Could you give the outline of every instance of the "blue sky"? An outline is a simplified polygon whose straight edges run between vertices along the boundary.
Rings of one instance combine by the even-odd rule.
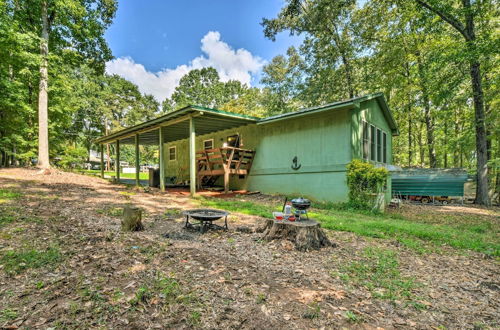
[[[257,85],[262,67],[268,61],[278,54],[283,54],[290,45],[300,45],[301,37],[290,37],[287,32],[280,34],[274,43],[264,37],[261,22],[263,17],[273,18],[284,4],[283,0],[148,0],[144,1],[130,0],[120,0],[117,14],[113,24],[106,33],[106,37],[116,59],[107,64],[108,73],[116,73],[138,84],[142,92],[153,94],[160,102],[172,93],[180,77],[194,68],[213,66],[217,69],[223,80],[236,79],[251,85]]]

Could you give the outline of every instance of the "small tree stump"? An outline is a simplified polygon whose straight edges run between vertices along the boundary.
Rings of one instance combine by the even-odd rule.
[[[320,224],[314,220],[294,221],[296,222],[284,221],[279,221],[272,219],[267,219],[263,234],[263,239],[268,241],[278,239],[285,239],[290,241],[294,244],[296,249],[300,251],[307,251],[313,249],[319,249],[323,247],[334,246],[336,245],[330,242],[330,241],[322,230]]]
[[[140,208],[128,206],[124,208],[123,213],[123,218],[121,224],[122,230],[127,231],[140,231],[144,229],[144,227],[142,223],[142,211]]]

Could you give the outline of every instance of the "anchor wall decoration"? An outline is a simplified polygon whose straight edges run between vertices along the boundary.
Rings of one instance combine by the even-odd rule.
[[[301,168],[301,164],[298,164],[298,158],[299,157],[295,156],[292,161],[291,169],[292,168],[294,170],[299,170]]]

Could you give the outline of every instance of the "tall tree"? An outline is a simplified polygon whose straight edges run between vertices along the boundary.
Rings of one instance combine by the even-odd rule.
[[[49,123],[48,118],[50,101],[49,74],[51,61],[58,57],[65,57],[65,53],[69,51],[74,53],[73,59],[88,60],[92,65],[103,69],[105,61],[111,59],[111,53],[104,38],[105,29],[111,24],[117,5],[115,0],[68,0],[64,1],[46,0],[22,0],[15,3],[14,14],[24,28],[31,31],[36,31],[40,39],[40,60],[39,69],[40,75],[38,95],[39,144],[38,166],[42,168],[50,167],[49,158],[49,142],[48,131]]]
[[[170,99],[168,97],[162,104],[162,109],[164,113],[190,105],[196,105],[213,108],[221,107],[224,104],[238,98],[247,92],[248,87],[240,82],[235,80],[230,80],[226,82],[222,82],[216,69],[210,67],[192,70],[181,78],[179,84],[176,88]]]
[[[467,53],[467,60],[469,67],[470,78],[475,114],[477,173],[476,203],[484,205],[490,205],[488,186],[488,155],[486,125],[485,126],[486,117],[483,92],[481,70],[481,44],[476,35],[476,28],[477,20],[482,17],[486,17],[484,11],[489,9],[490,1],[480,1],[462,0],[458,1],[454,0],[412,0],[423,8],[438,16],[442,20],[455,30],[463,37],[464,49]]]
[[[304,65],[303,60],[294,47],[290,47],[287,51],[286,56],[280,55],[273,58],[270,63],[264,66],[261,82],[265,87],[264,96],[264,104],[266,108],[266,113],[270,115],[288,112],[297,109],[302,103],[298,101],[298,97],[301,92],[304,74],[303,75]]]

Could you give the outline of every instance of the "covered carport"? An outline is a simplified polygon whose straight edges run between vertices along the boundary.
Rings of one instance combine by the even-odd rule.
[[[101,163],[101,177],[104,177],[104,146],[107,144],[115,144],[116,154],[115,164],[117,180],[120,180],[120,145],[135,145],[135,179],[136,185],[140,185],[139,173],[140,171],[140,145],[159,145],[160,190],[165,192],[165,170],[164,143],[185,139],[189,139],[189,158],[190,192],[192,196],[196,193],[196,136],[246,125],[257,122],[257,118],[198,106],[188,106],[183,108],[146,122],[127,128],[121,130],[100,138],[95,141],[100,145]]]

